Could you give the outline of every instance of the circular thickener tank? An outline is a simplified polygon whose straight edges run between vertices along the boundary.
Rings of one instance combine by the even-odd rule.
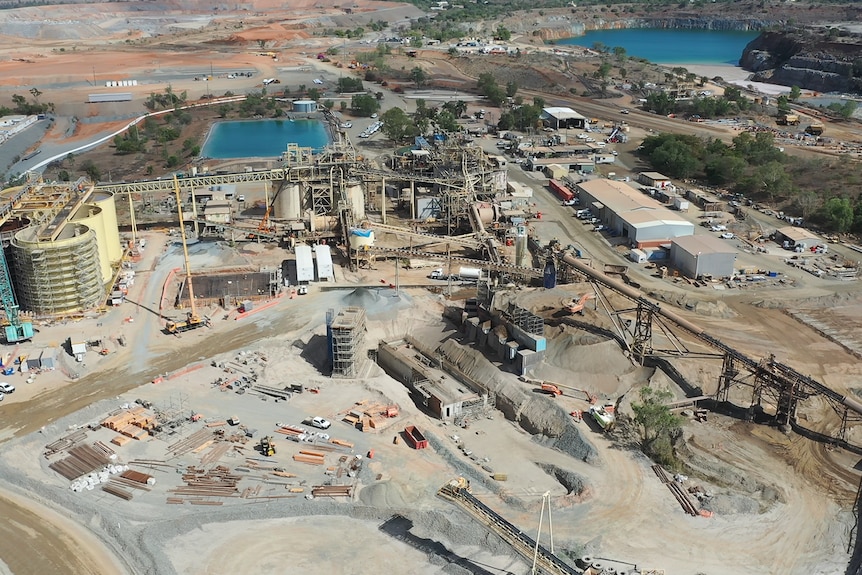
[[[93,308],[102,303],[105,294],[99,258],[96,233],[84,224],[69,222],[61,229],[55,240],[38,237],[36,228],[31,227],[16,233],[11,242],[11,264],[13,281],[21,310],[39,314],[56,314],[78,312]]]
[[[355,220],[363,220],[365,217],[365,199],[363,186],[357,182],[348,182],[346,189],[346,195],[350,202]]]
[[[355,228],[350,230],[349,235],[349,247],[354,250],[358,250],[366,246],[373,246],[374,242],[374,234],[373,230]]]
[[[316,111],[317,107],[317,103],[312,100],[297,100],[292,103],[293,111],[299,113],[311,113]]]
[[[107,283],[112,277],[110,262],[107,250],[107,245],[104,238],[105,232],[102,211],[100,207],[90,204],[85,204],[79,208],[72,218],[74,223],[86,226],[95,233],[100,269],[103,282]]]
[[[123,249],[120,237],[117,220],[116,199],[114,193],[97,191],[92,194],[90,201],[102,209],[102,219],[105,230],[105,241],[110,264],[116,264],[122,259]]]
[[[26,228],[31,224],[31,220],[25,217],[18,219],[11,219],[4,222],[0,227],[0,241],[5,245],[10,241],[15,234],[21,230]]]
[[[276,198],[274,209],[274,217],[287,220],[296,220],[301,219],[302,210],[301,207],[301,188],[299,184],[289,184],[283,188]]]

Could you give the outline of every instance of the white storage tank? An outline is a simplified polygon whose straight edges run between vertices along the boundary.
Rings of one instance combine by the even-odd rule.
[[[357,182],[351,182],[347,184],[346,195],[351,204],[352,209],[355,220],[363,220],[365,217],[365,199],[363,186]]]
[[[285,186],[276,198],[274,209],[274,217],[287,220],[297,220],[301,218],[302,211],[301,200],[301,186],[297,183],[293,183]]]
[[[352,228],[349,233],[349,245],[352,250],[357,250],[374,245],[374,233],[372,229],[368,229]]]
[[[299,113],[312,113],[316,111],[317,107],[317,103],[313,100],[297,100],[292,103],[293,111]]]

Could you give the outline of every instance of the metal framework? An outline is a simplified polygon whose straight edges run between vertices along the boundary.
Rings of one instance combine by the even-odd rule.
[[[347,307],[337,313],[332,309],[328,310],[326,318],[327,331],[330,342],[330,351],[332,363],[332,378],[352,378],[358,376],[363,352],[362,345],[364,338],[366,319],[366,313],[363,308],[355,307]]]

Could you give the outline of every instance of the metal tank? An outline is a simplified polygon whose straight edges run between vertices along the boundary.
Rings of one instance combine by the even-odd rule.
[[[105,292],[100,263],[96,232],[82,223],[68,222],[60,231],[55,240],[41,239],[37,236],[37,228],[31,227],[20,231],[13,237],[11,247],[11,262],[13,281],[21,310],[39,314],[55,314],[79,312],[96,307],[104,301]]]
[[[99,264],[103,283],[109,282],[112,277],[112,272],[110,259],[108,253],[107,242],[105,236],[105,228],[102,208],[95,205],[89,204],[85,204],[78,209],[73,215],[71,219],[72,222],[86,226],[95,233]]]
[[[301,113],[311,113],[316,111],[317,107],[317,103],[313,100],[297,100],[292,102],[292,107],[294,112]]]
[[[352,228],[349,233],[349,247],[353,250],[359,250],[367,246],[374,246],[374,232],[370,229]]]
[[[113,265],[118,264],[122,258],[123,252],[123,247],[120,237],[117,219],[116,198],[113,193],[101,191],[95,191],[90,198],[90,202],[101,208],[102,212],[102,219],[104,227],[104,241],[106,245],[109,262]]]
[[[289,220],[297,220],[301,219],[302,213],[301,188],[299,184],[288,184],[276,196],[274,208],[274,217],[278,219]]]
[[[351,203],[353,215],[355,220],[363,220],[365,217],[365,200],[364,189],[361,183],[357,182],[348,182],[346,189],[346,197]]]

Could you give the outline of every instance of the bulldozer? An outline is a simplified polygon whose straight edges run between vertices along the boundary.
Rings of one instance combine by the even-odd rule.
[[[263,455],[269,457],[276,455],[276,450],[274,442],[271,436],[266,436],[261,438],[259,445],[260,450]]]

